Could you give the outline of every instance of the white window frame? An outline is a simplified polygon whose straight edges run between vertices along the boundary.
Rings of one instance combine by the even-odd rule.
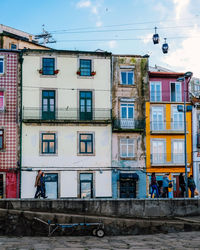
[[[132,102],[120,102],[120,125],[123,129],[123,127],[126,128],[134,128],[134,118],[135,108],[135,104]],[[133,111],[133,116],[132,118],[128,118],[128,105],[132,105]],[[122,118],[122,108],[123,106],[121,105],[127,105],[126,108],[127,111],[126,112],[127,116],[126,114],[126,118]]]
[[[150,102],[161,102],[162,100],[162,85],[160,81],[151,81],[150,84]],[[160,87],[160,100],[157,99],[156,90],[156,85],[159,85]],[[153,84],[155,88],[154,92],[155,100],[152,100],[151,97],[151,87]]]
[[[170,101],[172,102],[171,88],[171,84],[174,83],[175,83],[175,102],[182,102],[182,86],[181,82],[170,82]],[[180,100],[177,100],[177,95],[176,86],[179,85],[180,85]]]
[[[173,163],[178,164],[184,164],[185,155],[184,150],[184,145],[185,147],[184,143],[184,139],[173,139],[171,143],[172,143],[171,148],[172,146],[172,151],[171,149],[172,155],[172,159]],[[180,161],[178,157],[178,161],[177,159],[174,152],[175,152],[174,147],[174,143],[176,142],[180,142],[178,143],[182,142],[183,144],[183,152],[184,153],[180,153],[180,157],[181,155],[182,154],[181,160]]]
[[[5,71],[5,60],[4,56],[0,56],[0,59],[3,59],[3,72],[0,72],[0,75],[3,75]]]
[[[171,128],[174,130],[181,130],[181,132],[184,128],[184,118],[183,114],[184,116],[183,112],[179,112],[177,109],[177,105],[175,106],[171,106],[171,112],[172,110],[171,115],[171,119],[172,117],[171,121],[172,119]],[[174,115],[176,113],[180,114],[182,115],[182,119],[181,121],[175,121],[178,123],[178,122],[181,124],[178,124],[178,128],[177,127],[175,123],[173,122],[175,122]]]
[[[135,81],[134,76],[135,78],[134,73],[134,69],[130,68],[129,70],[129,68],[125,69],[121,68],[123,69],[120,69],[120,84],[123,86],[131,86],[135,84]],[[128,73],[131,73],[129,72],[133,73],[133,79],[131,84],[128,84]],[[126,73],[126,82],[127,83],[123,84],[122,79],[122,73]]]
[[[152,163],[155,164],[162,164],[166,163],[166,140],[164,139],[152,139],[151,142],[151,147]],[[154,156],[155,157],[154,153],[155,154],[160,154],[158,153],[153,152],[153,143],[155,142],[162,142],[164,147],[163,146],[164,152],[162,153],[163,155],[161,156],[161,160],[155,160]]]
[[[152,130],[161,131],[163,131],[165,129],[164,116],[164,107],[162,106],[152,106],[151,111],[151,126]],[[158,109],[162,110],[162,122],[161,124],[157,123],[160,121],[154,121],[153,119],[153,115],[156,109],[158,110]]]
[[[135,157],[135,139],[131,138],[120,138],[120,157],[123,158],[131,158]],[[122,153],[122,146],[126,146],[126,156],[123,156]],[[131,147],[132,145],[133,149],[132,155],[128,155],[128,151],[130,145]],[[126,143],[121,142],[124,140],[125,141],[126,139]],[[130,139],[132,142],[133,143],[130,143]]]

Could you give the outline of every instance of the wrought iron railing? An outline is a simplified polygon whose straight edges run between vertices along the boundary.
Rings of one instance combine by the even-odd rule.
[[[67,121],[110,121],[111,119],[111,110],[109,109],[92,109],[85,111],[87,110],[81,109],[82,110],[75,108],[59,108],[54,111],[55,110],[50,110],[46,111],[41,108],[25,107],[23,108],[22,119],[25,120],[41,120],[46,121],[44,120]]]
[[[143,120],[126,119],[121,118],[122,119],[113,119],[113,128],[116,129],[144,129],[145,127],[145,121]]]
[[[153,121],[151,122],[150,123],[150,130],[153,131],[157,132],[161,131],[160,132],[164,131],[167,132],[165,131],[173,132],[175,131],[184,132],[184,121],[173,121],[169,122],[163,121],[159,122],[157,121]],[[187,127],[187,121],[186,123],[186,129]]]
[[[172,152],[171,154],[163,153],[152,153],[150,157],[151,157],[151,164],[158,165],[169,165],[167,164],[181,165],[179,164],[184,165],[185,163],[185,154],[183,153],[174,153]],[[189,156],[189,154],[187,154],[187,159]]]

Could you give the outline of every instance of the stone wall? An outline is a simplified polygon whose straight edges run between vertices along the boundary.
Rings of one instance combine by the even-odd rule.
[[[163,218],[187,216],[200,215],[200,199],[117,199],[113,200],[109,199],[100,199],[102,200],[94,199],[87,200],[75,199],[41,200],[26,199],[2,199],[0,202],[0,208],[5,209],[12,209],[24,211],[46,212],[57,213],[69,213],[79,215],[93,215],[114,217],[131,218]]]

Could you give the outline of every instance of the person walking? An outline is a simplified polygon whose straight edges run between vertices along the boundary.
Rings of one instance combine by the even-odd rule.
[[[194,198],[194,192],[196,188],[195,181],[194,183],[193,175],[189,175],[191,176],[188,178],[188,186],[191,192],[191,198]]]
[[[163,198],[168,198],[169,196],[169,190],[168,189],[170,181],[169,182],[168,176],[166,173],[163,177],[163,186],[162,184],[163,188],[163,196],[162,194]]]
[[[155,174],[154,171],[151,176],[151,199],[155,190],[156,192],[156,197],[159,198],[159,194],[158,187]]]
[[[38,198],[38,196],[41,191],[41,180],[40,182],[42,171],[40,170],[38,170],[38,173],[36,177],[35,184],[36,189],[37,187],[36,192],[34,198]]]
[[[184,178],[183,173],[180,173],[179,178],[179,186],[181,190],[181,194],[180,197],[184,197],[185,189],[186,191],[185,186],[185,182]]]
[[[44,199],[48,197],[46,195],[45,180],[45,176],[44,172],[42,172],[40,180],[41,186],[41,195]]]

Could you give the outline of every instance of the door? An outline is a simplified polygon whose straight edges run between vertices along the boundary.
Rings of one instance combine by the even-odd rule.
[[[2,174],[0,174],[0,199],[4,198],[4,175]]]
[[[133,179],[120,179],[120,198],[136,198],[136,181]]]
[[[53,199],[57,199],[58,197],[58,174],[54,173],[47,173],[49,174],[45,174],[45,184],[46,192],[46,196],[48,196],[48,198]]]
[[[164,129],[164,124],[163,119],[164,121],[163,115],[164,111],[163,113],[163,107],[152,107],[152,130],[161,131]]]
[[[42,93],[42,119],[47,120],[54,120],[55,118],[55,91],[51,90],[43,90]]]
[[[121,103],[121,120],[120,122],[121,128],[134,128],[134,104],[130,103]]]
[[[80,197],[83,198],[93,198],[93,174],[89,173],[81,173],[80,176]]]
[[[80,91],[80,108],[79,106],[80,110],[80,120],[92,120],[92,91]]]
[[[157,164],[165,163],[165,142],[160,140],[156,140],[152,142],[152,163]]]
[[[176,107],[173,107],[173,116],[172,129],[177,130],[183,130],[184,128],[184,119],[183,115],[184,116],[183,112],[179,112],[177,109],[177,105]]]
[[[181,83],[179,82],[175,82],[177,83],[171,83],[171,101],[174,102],[180,102],[182,101],[181,90]]]

